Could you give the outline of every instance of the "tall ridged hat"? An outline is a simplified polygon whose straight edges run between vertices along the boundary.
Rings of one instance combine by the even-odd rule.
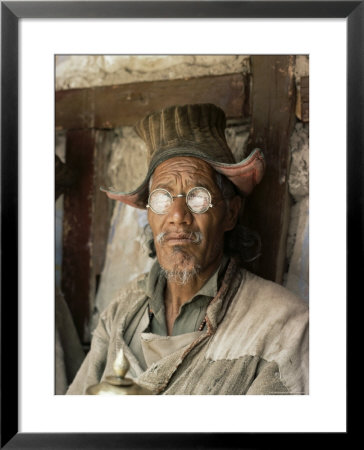
[[[147,145],[148,173],[140,186],[131,192],[119,192],[112,189],[100,188],[107,194],[109,198],[117,200],[137,208],[146,208],[148,196],[148,186],[150,177],[158,165],[171,158],[182,156],[195,157],[203,160],[210,164],[214,170],[226,176],[238,189],[243,196],[249,195],[253,189],[262,179],[265,169],[264,155],[260,149],[253,150],[248,157],[237,163],[226,141],[225,135],[226,119],[224,111],[220,108],[213,104],[191,104],[193,105],[172,106],[150,114],[141,120],[135,127],[138,134]]]

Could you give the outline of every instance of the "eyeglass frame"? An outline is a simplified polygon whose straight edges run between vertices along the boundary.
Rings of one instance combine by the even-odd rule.
[[[161,188],[157,188],[155,189],[151,192],[150,193],[148,197],[148,202],[146,206],[148,208],[156,214],[160,215],[164,215],[168,214],[169,210],[165,213],[159,213],[155,211],[149,203],[149,200],[152,194],[156,191],[163,191],[167,193],[172,200],[172,202],[171,207],[175,198],[180,198],[185,197],[186,199],[186,205],[192,214],[203,214],[207,212],[208,210],[214,206],[211,202],[212,201],[212,197],[210,191],[206,188],[202,186],[196,186],[189,189],[189,191],[185,194],[180,194],[173,196],[167,189]],[[209,197],[209,204],[205,210],[201,212],[196,212],[191,209],[187,202],[187,198],[190,192],[195,189],[202,189],[206,191]]]

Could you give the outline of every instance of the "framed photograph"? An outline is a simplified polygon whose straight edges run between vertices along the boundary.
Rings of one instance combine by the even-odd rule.
[[[1,2],[1,80],[1,171],[1,448],[242,448],[253,448],[274,439],[282,439],[280,443],[299,437],[305,441],[313,433],[335,433],[338,439],[347,439],[346,340],[346,306],[350,297],[357,294],[357,284],[363,272],[363,114],[364,5],[362,1],[223,2],[217,1],[15,2]],[[310,68],[310,393],[306,396],[160,396],[124,398],[122,405],[109,398],[54,395],[54,260],[55,250],[54,203],[55,75],[55,56],[84,54],[103,55],[279,55],[309,55]],[[339,367],[327,365],[336,358]]]

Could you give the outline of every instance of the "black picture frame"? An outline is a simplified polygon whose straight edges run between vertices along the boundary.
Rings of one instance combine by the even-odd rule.
[[[18,57],[19,53],[18,32],[18,21],[23,18],[347,18],[347,73],[348,77],[347,96],[347,305],[350,297],[356,296],[358,284],[364,273],[363,254],[364,190],[362,174],[364,170],[363,158],[364,138],[364,88],[364,1],[214,1],[172,2],[144,1],[88,2],[6,1],[1,3],[1,448],[12,449],[62,449],[71,448],[84,449],[191,448],[199,449],[206,448],[222,449],[231,448],[257,448],[279,436],[280,447],[298,438],[296,434],[242,433],[18,433],[18,301],[18,181]],[[350,427],[346,433],[336,433],[335,442],[340,444],[340,440],[349,437]],[[313,436],[307,433],[300,436],[299,445],[304,444]],[[315,444],[321,440],[316,432]]]

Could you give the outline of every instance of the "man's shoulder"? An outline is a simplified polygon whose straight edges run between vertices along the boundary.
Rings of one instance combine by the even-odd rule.
[[[134,308],[136,304],[145,298],[145,290],[146,280],[148,276],[148,273],[142,273],[135,278],[130,281],[116,292],[109,306],[105,309],[101,315],[101,318],[113,317],[121,313],[125,313]]]
[[[115,300],[118,300],[122,298],[131,294],[143,292],[145,292],[145,286],[146,280],[149,274],[149,272],[145,272],[137,276],[131,280],[124,286],[117,291],[115,295]]]
[[[214,359],[226,357],[233,359],[239,358],[245,355],[256,355],[268,361],[275,361],[280,365],[284,355],[294,354],[300,351],[304,351],[308,327],[309,316],[307,303],[281,285],[262,278],[250,272],[244,270],[243,280],[223,320],[217,330],[215,341],[220,343],[217,347],[211,350],[208,356]]]
[[[308,309],[308,303],[291,291],[279,284],[263,278],[248,271],[244,271],[245,273],[242,285],[239,291],[241,295],[240,296],[250,301],[253,307],[255,303],[257,307],[265,309],[274,309],[278,313],[288,313],[296,311],[298,314],[306,312]]]

